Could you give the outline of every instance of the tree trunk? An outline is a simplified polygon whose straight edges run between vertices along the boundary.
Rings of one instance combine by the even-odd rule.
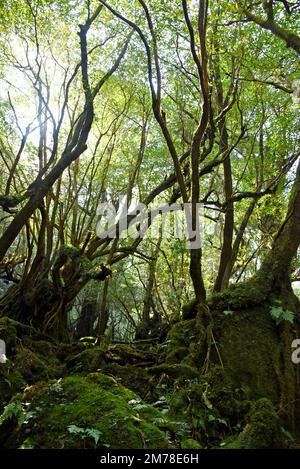
[[[256,281],[264,283],[267,289],[283,293],[286,289],[290,290],[290,271],[292,260],[296,256],[300,241],[300,160],[296,172],[296,178],[291,193],[286,217],[277,234],[270,253],[266,255],[261,267],[256,277]]]

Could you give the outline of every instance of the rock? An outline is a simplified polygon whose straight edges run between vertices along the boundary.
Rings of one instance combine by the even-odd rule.
[[[148,404],[143,403],[137,395],[120,384],[114,379],[99,373],[92,373],[85,377],[79,376],[69,376],[63,379],[46,382],[41,382],[25,389],[24,393],[15,397],[5,409],[0,420],[0,445],[5,448],[31,447],[38,448],[127,448],[166,448],[171,447],[167,437],[166,418],[156,409]],[[9,434],[6,432],[9,426]]]

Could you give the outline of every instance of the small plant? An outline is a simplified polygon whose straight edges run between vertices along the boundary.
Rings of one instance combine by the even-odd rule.
[[[34,449],[35,445],[35,443],[33,439],[29,437],[28,438],[27,437],[19,448],[20,449]]]
[[[72,434],[78,435],[81,439],[91,438],[94,440],[95,446],[96,447],[102,434],[100,431],[94,428],[83,428],[76,425],[69,425],[68,428],[68,432]]]
[[[34,417],[35,413],[31,411],[24,409],[24,408],[21,402],[17,401],[16,402],[12,402],[5,406],[2,414],[0,417],[0,424],[13,418],[17,419],[18,425],[19,426],[24,425],[22,424],[27,424],[30,419]]]
[[[21,403],[17,401],[18,402],[12,402],[5,406],[2,414],[0,418],[0,422],[1,424],[4,422],[9,420],[13,418],[17,418],[17,420],[21,416],[23,411],[23,407]]]
[[[225,316],[232,316],[233,315],[233,311],[229,309],[228,310],[224,310],[223,313]]]
[[[283,308],[281,300],[275,300],[273,305],[271,306],[270,311],[271,316],[274,320],[276,323],[276,325],[278,325],[283,321],[287,321],[291,323],[293,323],[294,317],[294,313]]]

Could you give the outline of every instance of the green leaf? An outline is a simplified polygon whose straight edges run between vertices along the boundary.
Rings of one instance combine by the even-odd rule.
[[[224,310],[223,313],[225,316],[231,316],[233,313],[233,311],[231,310]]]
[[[95,443],[95,445],[97,445],[101,435],[102,435],[102,432],[94,428],[87,428],[86,431],[87,436],[88,436],[94,439]]]
[[[85,433],[85,429],[77,426],[75,425],[70,425],[66,428],[68,428],[69,433],[76,434],[83,434]]]

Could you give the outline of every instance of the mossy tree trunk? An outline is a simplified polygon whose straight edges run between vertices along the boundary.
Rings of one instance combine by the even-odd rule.
[[[92,269],[88,270],[84,265],[86,259],[82,252],[77,248],[62,247],[57,254],[56,259],[51,267],[41,259],[38,265],[34,263],[28,275],[22,279],[20,283],[11,287],[1,299],[0,304],[0,316],[6,316],[19,321],[25,324],[30,324],[56,337],[67,338],[68,313],[77,295],[90,279],[103,281],[111,272],[107,267],[101,266],[100,272],[96,272]]]
[[[256,277],[256,281],[265,285],[266,290],[277,292],[281,294],[291,291],[290,284],[290,272],[292,260],[296,256],[300,241],[300,162],[299,162],[296,173],[295,181],[292,189],[287,212],[286,217],[278,232],[273,244],[271,251],[266,256]]]

